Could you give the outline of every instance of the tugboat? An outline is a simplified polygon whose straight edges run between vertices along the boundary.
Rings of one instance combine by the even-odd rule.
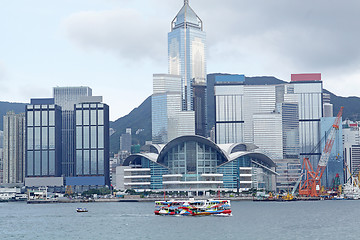
[[[89,211],[85,208],[77,208],[76,211],[79,212],[87,212]]]

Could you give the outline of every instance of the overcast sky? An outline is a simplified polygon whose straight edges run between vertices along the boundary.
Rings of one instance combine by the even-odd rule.
[[[0,101],[29,102],[30,98],[52,97],[52,86],[90,86],[93,90],[93,95],[102,95],[105,103],[110,105],[111,121],[123,116],[152,94],[152,73],[167,73],[167,34],[170,30],[170,23],[182,6],[183,0],[21,0],[0,2]],[[295,1],[283,0],[190,0],[190,5],[203,21],[207,37],[207,73],[218,72],[244,74],[248,76],[273,76],[289,82],[291,73],[321,72],[325,88],[340,96],[359,96],[360,82],[360,13],[360,0],[299,0]]]

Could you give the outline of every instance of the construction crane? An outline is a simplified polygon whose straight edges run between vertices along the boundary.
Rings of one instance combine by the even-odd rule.
[[[332,147],[335,139],[335,133],[339,128],[340,121],[343,111],[343,107],[341,107],[339,112],[332,126],[329,134],[327,138],[326,143],[319,161],[316,171],[314,171],[313,167],[310,162],[309,158],[304,158],[302,166],[302,172],[300,177],[300,181],[305,171],[306,173],[306,180],[300,182],[299,193],[300,196],[314,197],[318,197],[320,194],[321,182],[321,178],[326,168],[331,152]]]

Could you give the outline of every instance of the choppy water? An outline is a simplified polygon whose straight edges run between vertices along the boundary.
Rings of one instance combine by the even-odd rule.
[[[196,217],[186,217],[154,216],[153,211],[154,203],[84,203],[44,204],[8,203],[0,203],[0,239],[134,239],[245,239],[360,239],[360,201],[352,201],[347,201],[282,202],[232,202],[233,217],[216,217],[212,216]],[[86,207],[90,212],[80,213],[76,212],[76,207]]]

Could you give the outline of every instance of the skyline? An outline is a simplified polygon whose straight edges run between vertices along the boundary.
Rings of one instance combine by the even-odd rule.
[[[127,114],[152,94],[152,73],[168,73],[167,54],[167,34],[170,30],[170,23],[183,4],[182,0],[173,1],[157,0],[142,1],[138,0],[129,1],[99,0],[73,2],[68,0],[47,2],[43,0],[30,3],[25,1],[5,2],[0,3],[0,28],[3,35],[3,43],[0,47],[0,101],[21,102],[29,102],[30,98],[51,97],[53,86],[90,86],[95,96],[104,96],[104,102],[110,105],[111,121]],[[360,37],[356,30],[356,24],[360,19],[356,12],[360,4],[354,0],[342,3],[323,1],[312,2],[308,0],[296,4],[280,0],[269,2],[261,0],[256,3],[230,0],[225,3],[213,0],[190,0],[189,4],[204,22],[204,29],[207,34],[207,73],[219,72],[238,74],[249,76],[273,76],[289,82],[291,73],[321,72],[324,88],[338,95],[345,96],[358,96],[357,89],[360,83],[356,82],[360,75],[360,51],[357,47]]]

